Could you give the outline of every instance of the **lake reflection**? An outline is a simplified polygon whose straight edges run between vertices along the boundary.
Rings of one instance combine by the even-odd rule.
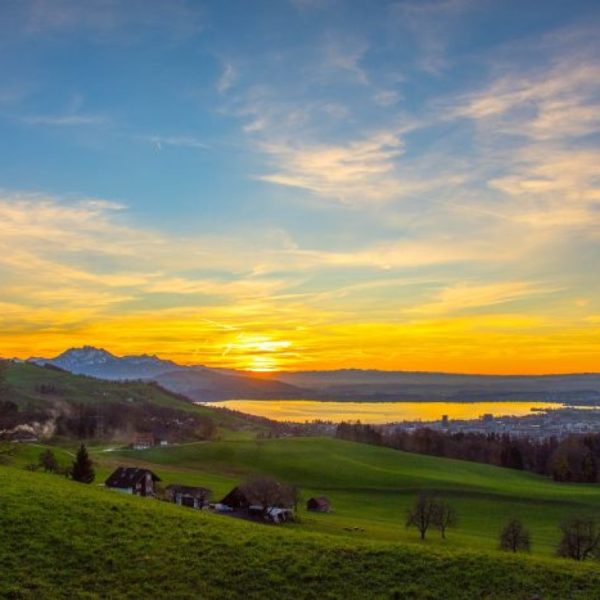
[[[309,400],[231,400],[214,403],[215,406],[221,406],[246,413],[269,418],[274,420],[304,422],[318,419],[322,420],[341,421],[360,420],[365,423],[378,424],[397,421],[410,420],[432,421],[441,419],[442,415],[447,415],[451,419],[475,419],[488,412],[496,416],[507,415],[522,416],[530,413],[532,408],[557,408],[561,405],[555,403],[533,402],[474,402],[470,403],[448,402],[325,402]]]

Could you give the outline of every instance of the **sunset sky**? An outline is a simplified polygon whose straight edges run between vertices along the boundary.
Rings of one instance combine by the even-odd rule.
[[[501,373],[600,371],[600,2],[514,0],[291,0],[287,1],[4,0],[0,7],[0,356],[55,355],[69,347],[92,343],[118,354],[152,353],[181,362],[259,370],[361,368]]]

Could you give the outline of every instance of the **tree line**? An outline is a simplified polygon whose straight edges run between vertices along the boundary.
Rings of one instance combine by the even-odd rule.
[[[412,431],[398,430],[388,434],[378,427],[357,422],[351,423],[343,422],[338,425],[335,436],[341,439],[387,447],[410,452],[483,463],[509,468],[528,471],[551,477],[556,481],[579,483],[595,483],[600,481],[600,434],[574,434],[562,439],[551,437],[538,440],[496,433],[444,432],[425,427]]]

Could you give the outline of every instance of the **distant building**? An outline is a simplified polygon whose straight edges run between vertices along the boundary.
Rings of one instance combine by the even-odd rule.
[[[136,450],[141,450],[150,448],[154,446],[156,442],[153,433],[136,433],[133,440],[132,444],[132,448]]]
[[[306,506],[308,511],[317,512],[330,512],[331,508],[331,504],[328,498],[323,496],[319,497],[311,497],[307,502]]]
[[[441,421],[441,423],[442,427],[447,428],[449,427],[449,420],[448,415],[443,415]]]
[[[143,496],[155,496],[155,483],[161,479],[151,471],[147,469],[131,467],[119,467],[113,472],[105,482],[106,487],[125,493]]]
[[[172,502],[182,506],[187,506],[192,508],[201,509],[208,505],[212,493],[209,489],[201,487],[193,487],[175,484],[173,484],[166,487],[165,492],[165,496]]]

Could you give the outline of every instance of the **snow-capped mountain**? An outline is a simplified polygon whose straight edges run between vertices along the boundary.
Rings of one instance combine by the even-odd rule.
[[[280,398],[307,397],[308,392],[291,385],[274,380],[266,380],[235,371],[225,373],[202,366],[182,366],[168,360],[164,360],[152,355],[138,355],[118,357],[105,350],[89,346],[78,348],[71,348],[53,359],[37,358],[30,358],[29,362],[41,365],[51,365],[76,374],[111,380],[133,380],[142,379],[155,381],[170,390],[186,396],[194,401],[206,401],[239,398]]]
[[[80,348],[71,348],[53,359],[33,358],[29,361],[38,364],[50,364],[76,374],[82,374],[107,379],[121,380],[130,379],[151,379],[160,374],[181,368],[174,362],[160,359],[155,356],[146,355],[118,357],[105,350],[91,346],[84,346]]]

